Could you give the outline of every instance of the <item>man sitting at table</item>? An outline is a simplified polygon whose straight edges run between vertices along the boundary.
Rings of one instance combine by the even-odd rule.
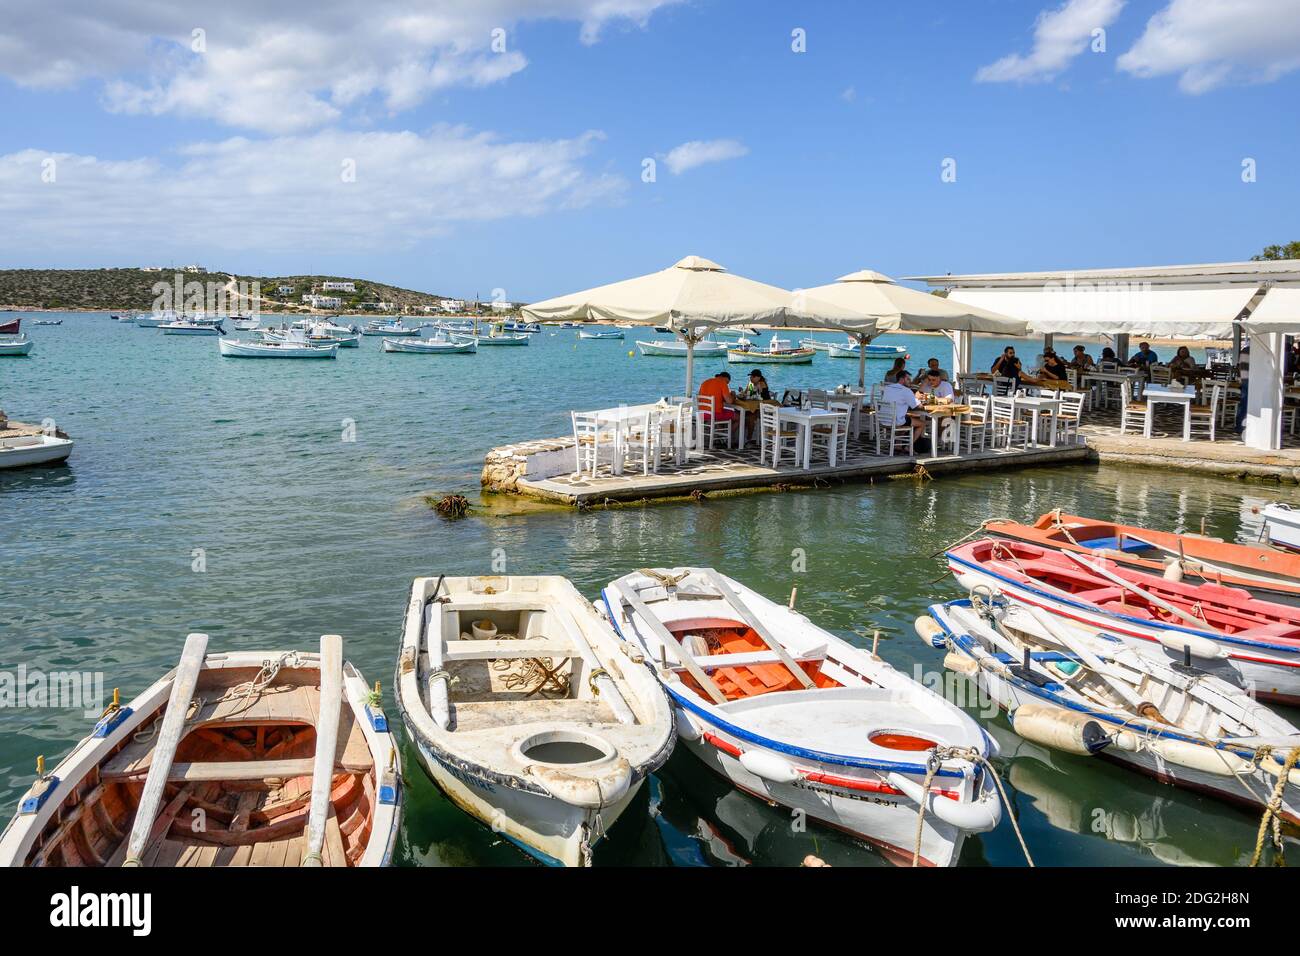
[[[914,444],[921,438],[926,424],[924,415],[916,411],[921,405],[919,395],[911,389],[911,376],[906,370],[902,370],[895,381],[884,385],[880,400],[882,404],[894,403],[895,425],[901,426],[910,422],[913,433]]]
[[[699,407],[702,412],[711,414],[712,420],[719,422],[733,421],[737,416],[737,412],[724,406],[734,403],[736,397],[730,387],[730,373],[724,370],[701,383],[699,390]]]
[[[926,368],[922,369],[918,371],[918,379],[924,380],[928,375],[930,371],[936,371],[940,377],[945,382],[949,380],[948,373],[941,368],[939,359],[932,357],[927,360]]]
[[[1096,363],[1092,357],[1087,352],[1085,346],[1080,344],[1073,347],[1073,359],[1069,364],[1070,367],[1080,371],[1088,371],[1096,368]]]
[[[1138,347],[1138,351],[1132,358],[1128,364],[1132,367],[1142,369],[1149,375],[1149,369],[1151,365],[1158,362],[1158,356],[1150,347],[1149,343],[1145,342],[1141,342]]]
[[[920,386],[921,391],[940,400],[954,400],[955,392],[951,384],[941,377],[941,370],[931,368],[926,371],[925,376]]]

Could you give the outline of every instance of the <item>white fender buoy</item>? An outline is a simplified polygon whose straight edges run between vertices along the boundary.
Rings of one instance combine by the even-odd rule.
[[[675,711],[676,729],[680,738],[689,742],[693,742],[700,739],[702,732],[699,726],[694,719],[685,709],[678,707]]]
[[[1011,718],[1013,728],[1017,734],[1026,739],[1044,746],[1080,755],[1093,755],[1112,742],[1100,724],[1091,717],[1053,707],[1034,704],[1023,704],[1015,710]]]
[[[1224,776],[1231,776],[1250,772],[1253,765],[1250,761],[1232,752],[1216,750],[1215,748],[1181,740],[1165,738],[1152,741],[1148,747],[1167,762],[1203,772]]]
[[[1269,753],[1259,760],[1259,767],[1274,777],[1280,777],[1283,769],[1283,763],[1277,759],[1274,753]],[[1294,786],[1300,786],[1300,765],[1292,768],[1288,776],[1288,783]]]
[[[940,624],[928,615],[922,615],[915,620],[914,625],[916,632],[924,642],[935,648],[942,649],[946,644],[946,635]]]
[[[1138,752],[1141,748],[1141,743],[1143,736],[1130,730],[1124,729],[1116,732],[1113,738],[1113,745],[1122,750],[1132,753]]]
[[[1177,583],[1182,581],[1184,576],[1184,571],[1182,563],[1176,559],[1166,565],[1162,576],[1164,580]]]
[[[791,764],[781,757],[768,751],[757,749],[743,751],[738,759],[741,765],[752,774],[760,778],[771,782],[787,784],[799,779],[800,775]]]
[[[973,679],[977,677],[981,669],[977,661],[958,651],[951,651],[944,657],[943,666],[947,669]]]
[[[1181,658],[1185,649],[1190,650],[1191,656],[1196,659],[1207,660],[1215,660],[1228,657],[1228,651],[1214,641],[1191,634],[1167,633],[1161,633],[1157,637],[1160,644],[1169,651]]]
[[[959,829],[970,832],[983,832],[993,829],[1001,819],[1002,808],[999,801],[988,796],[973,802],[957,801],[933,794],[924,794],[919,783],[895,772],[888,772],[885,777],[891,785],[900,790],[920,808],[923,800],[929,799],[926,805],[927,813]]]

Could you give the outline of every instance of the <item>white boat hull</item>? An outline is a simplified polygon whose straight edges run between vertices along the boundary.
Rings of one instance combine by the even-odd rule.
[[[638,340],[636,344],[641,355],[649,357],[676,357],[685,358],[687,354],[687,347],[685,343],[670,342],[658,342]],[[727,346],[722,343],[697,343],[694,348],[694,356],[698,358],[724,354],[727,350]]]
[[[71,440],[48,435],[40,435],[20,438],[0,439],[0,469],[8,469],[62,462],[68,458],[74,444]]]
[[[1261,510],[1269,542],[1276,547],[1291,551],[1300,552],[1300,510],[1293,510],[1285,505],[1271,504]]]
[[[32,351],[33,343],[30,339],[23,338],[18,340],[0,340],[0,356],[8,356],[19,357],[28,355]]]
[[[810,364],[815,354],[815,349],[808,348],[781,352],[772,352],[759,349],[753,350],[727,350],[727,362],[734,364]]]
[[[476,350],[476,342],[470,341],[461,343],[428,339],[393,340],[384,339],[381,345],[382,351],[392,353],[433,354],[474,354]]]
[[[223,339],[219,344],[221,355],[227,357],[264,359],[292,359],[315,360],[336,358],[337,345],[319,346],[294,343],[257,343]]]
[[[482,336],[474,340],[479,346],[528,346],[530,339],[529,335],[524,334],[512,335]]]

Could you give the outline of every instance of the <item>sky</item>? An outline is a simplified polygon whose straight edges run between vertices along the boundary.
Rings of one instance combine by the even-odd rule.
[[[661,269],[686,255],[704,255],[741,274],[790,288],[815,286],[864,267],[892,275],[1139,266],[1248,259],[1266,245],[1300,239],[1300,0],[915,0],[911,2],[714,0],[230,0],[220,5],[179,0],[0,0],[0,269],[202,264],[210,269],[257,275],[337,274],[460,297],[534,300]]]

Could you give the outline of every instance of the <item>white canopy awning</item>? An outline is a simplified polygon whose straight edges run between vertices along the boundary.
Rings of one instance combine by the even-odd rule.
[[[1250,332],[1262,333],[1277,332],[1293,334],[1300,334],[1300,288],[1282,287],[1272,287],[1264,295],[1260,303],[1254,310],[1248,320],[1242,323],[1243,328]]]
[[[1234,322],[1258,290],[1253,283],[1231,288],[1174,288],[1137,283],[1059,283],[1034,287],[994,288],[960,288],[950,293],[949,299],[1026,320],[1037,333],[1090,335],[1128,333],[1135,336],[1228,338],[1232,336]]]
[[[838,278],[834,283],[804,290],[806,295],[860,313],[865,320],[860,326],[840,325],[845,331],[872,334],[893,331],[965,331],[995,333],[1017,336],[1027,334],[1025,321],[962,302],[900,286],[887,276],[867,269]]]

